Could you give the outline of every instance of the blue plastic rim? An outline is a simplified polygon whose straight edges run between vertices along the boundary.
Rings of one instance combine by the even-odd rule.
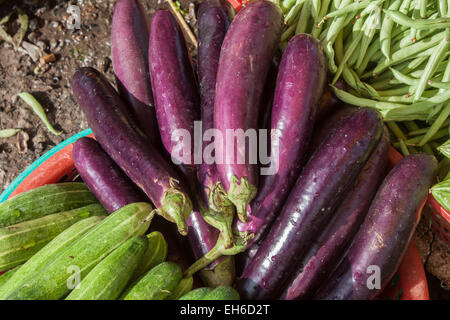
[[[5,201],[23,181],[27,177],[37,168],[56,153],[61,150],[68,145],[73,143],[80,138],[88,135],[93,133],[89,127],[88,129],[82,131],[65,140],[51,149],[36,160],[30,165],[12,181],[10,185],[6,188],[0,196],[0,203]]]

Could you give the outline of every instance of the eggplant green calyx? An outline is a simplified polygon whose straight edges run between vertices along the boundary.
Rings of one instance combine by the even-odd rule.
[[[238,217],[242,222],[247,222],[247,217],[246,210],[247,212],[247,207],[256,195],[258,189],[250,183],[246,177],[242,177],[240,180],[234,175],[231,180],[230,186],[227,195],[228,199],[236,206]]]
[[[183,192],[173,187],[168,190],[164,192],[163,198],[161,202],[161,208],[155,209],[155,213],[161,216],[165,219],[177,225],[178,232],[183,235],[187,235],[188,229],[186,221],[192,211],[193,206],[191,201],[189,197]]]
[[[224,255],[228,256],[235,255],[244,251],[245,251],[250,240],[254,237],[254,233],[242,232],[238,232],[234,234],[234,245],[229,248],[225,248],[224,243],[224,239],[220,234],[215,246],[207,253],[201,258],[192,264],[185,272],[185,277],[190,276],[204,268],[220,257]]]
[[[235,210],[233,205],[228,199],[219,182],[209,191],[208,198],[210,210],[202,208],[201,212],[203,217],[206,222],[215,228],[218,229],[223,238],[225,248],[230,248],[233,244],[234,241],[233,236],[232,225],[235,213]]]

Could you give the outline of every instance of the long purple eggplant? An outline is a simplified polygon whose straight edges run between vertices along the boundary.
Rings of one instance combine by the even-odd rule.
[[[437,161],[433,156],[422,154],[413,154],[399,161],[385,179],[379,189],[370,207],[366,217],[361,227],[357,233],[346,255],[316,294],[315,299],[344,300],[363,300],[375,298],[385,287],[395,273],[409,244],[420,218],[420,210],[436,177],[437,167]]]
[[[308,160],[314,152],[327,137],[339,124],[344,118],[357,110],[357,108],[352,106],[343,106],[334,111],[331,115],[322,120],[314,127],[312,136],[308,146],[308,152],[305,159]],[[259,241],[253,241],[254,243],[244,252],[236,257],[238,274],[240,275],[248,266],[258,250],[260,245],[266,234],[260,231]],[[237,225],[244,230],[248,228],[252,230],[258,229],[259,225],[264,223],[261,219],[257,220],[253,218],[253,219],[250,223],[244,224],[238,222]],[[270,225],[265,228],[267,230],[270,226]],[[255,221],[260,223],[256,225]]]
[[[100,146],[101,145],[92,138],[84,137],[77,140],[74,144],[72,153],[75,167],[83,180],[101,203],[109,213],[113,212],[128,204],[136,202],[148,202],[147,198],[142,192],[125,174]]]
[[[161,144],[160,140],[150,80],[148,61],[148,50],[149,26],[144,9],[138,0],[118,0],[115,5],[111,27],[111,55],[113,68],[116,76],[119,92],[131,109],[132,115],[138,123],[140,128],[147,136],[153,144]]]
[[[230,24],[230,19],[229,14],[230,8],[229,4],[219,0],[210,0],[200,3],[198,11],[198,30],[199,34],[198,57],[198,75],[200,87],[201,107],[202,133],[203,135],[209,130],[214,128],[214,107],[216,80],[221,48],[224,39]],[[212,210],[209,207],[209,198],[210,190],[214,189],[217,182],[217,169],[215,163],[208,163],[204,159],[199,166],[197,176],[200,186],[201,200],[206,210]],[[222,232],[225,237],[226,246],[228,247],[232,245],[231,225],[234,213],[231,202],[227,205],[221,207],[221,213],[228,217],[227,225],[224,226]],[[225,198],[222,194],[217,194],[221,203],[225,203]],[[202,155],[208,145],[205,142],[202,146]]]
[[[373,152],[359,175],[355,184],[335,213],[326,227],[321,233],[318,239],[314,242],[305,258],[302,262],[299,271],[287,290],[283,298],[287,300],[298,299],[305,299],[310,298],[333,269],[339,261],[359,228],[362,222],[379,185],[383,178],[385,173],[390,145],[389,131],[385,128],[382,138]]]
[[[258,176],[257,160],[251,163],[250,158],[258,156],[243,145],[238,145],[236,136],[226,138],[228,129],[234,134],[239,130],[257,129],[258,125],[259,109],[265,81],[271,62],[280,38],[283,21],[281,9],[271,2],[264,0],[259,0],[251,3],[240,11],[233,20],[223,42],[218,69],[216,88],[216,95],[214,113],[214,126],[223,138],[223,143],[216,143],[215,147],[218,173],[224,190],[229,200],[236,206],[239,219],[245,222],[247,206],[256,195],[258,183]],[[245,157],[245,161],[241,165],[239,160]]]
[[[152,17],[150,27],[148,58],[151,82],[155,103],[157,119],[163,144],[166,150],[178,164],[192,167],[187,171],[193,171],[195,167],[194,162],[194,121],[200,120],[200,108],[198,90],[194,73],[191,63],[186,42],[181,29],[172,15],[168,10],[157,10]],[[189,139],[190,147],[189,154],[179,154],[186,150],[176,150],[180,143],[179,139],[173,142],[173,136],[177,131],[182,130],[189,135],[182,139]],[[182,141],[183,146],[189,146],[186,141]]]
[[[137,186],[143,190],[157,208],[155,212],[170,221],[176,223],[181,234],[187,234],[186,220],[192,209],[192,204],[182,179],[170,164],[166,162],[149,140],[137,132],[133,123],[126,111],[123,101],[103,75],[93,68],[85,67],[76,71],[72,78],[72,87],[75,97],[82,109],[97,140],[106,152]]]
[[[229,13],[232,9],[228,2],[223,0],[206,0],[200,4],[197,12],[198,30],[198,77],[200,90],[202,127],[203,133],[209,129],[213,128],[215,90],[217,71],[222,43],[230,23]],[[199,259],[213,249],[219,239],[219,231],[205,221],[204,216],[196,210],[190,216],[188,220],[189,229],[188,238],[195,257]],[[199,275],[207,286],[214,287],[221,285],[232,285],[235,276],[234,257],[229,256],[218,258],[200,271]],[[197,176],[200,187],[200,197],[197,201],[200,201],[204,211],[211,210],[208,204],[209,192],[214,186],[215,181],[210,177],[215,177],[215,164],[208,164],[203,161],[198,168]],[[227,246],[231,245],[232,240],[231,227],[234,211],[231,203],[227,209],[230,213],[229,222],[225,221],[223,234],[228,235]],[[202,144],[202,153],[205,148],[207,144]]]
[[[279,68],[271,118],[271,142],[270,149],[272,153],[271,166],[278,169],[274,172],[263,176],[258,194],[251,205],[251,216],[263,221],[255,232],[254,242],[258,241],[265,230],[271,223],[285,201],[299,174],[304,162],[315,121],[319,101],[323,91],[326,77],[325,57],[318,41],[309,35],[305,34],[299,34],[290,40],[283,54]]]
[[[342,201],[346,193],[351,187],[366,161],[380,139],[383,128],[381,115],[373,109],[362,109],[344,120],[340,125],[322,144],[305,166],[288,197],[284,206],[253,259],[242,275],[238,285],[241,296],[246,299],[268,299],[278,297],[282,292],[289,278],[299,267],[301,260],[307,252],[309,243],[315,239],[330,220],[335,209]]]

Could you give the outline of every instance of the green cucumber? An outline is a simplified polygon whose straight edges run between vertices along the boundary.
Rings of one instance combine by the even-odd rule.
[[[182,278],[182,270],[178,265],[172,262],[163,262],[152,269],[131,286],[125,293],[123,296],[123,300],[165,300],[177,287]]]
[[[20,267],[16,267],[17,271],[11,279],[0,288],[0,300],[5,299],[16,289],[32,275],[38,270],[46,266],[50,262],[54,260],[60,253],[64,251],[75,241],[105,218],[102,216],[93,216],[82,220],[72,225],[57,236]]]
[[[202,287],[193,290],[187,293],[180,298],[178,299],[181,300],[204,300],[202,299],[214,289],[207,287]]]
[[[50,214],[67,211],[98,202],[96,198],[84,183],[74,182],[51,184],[36,188],[19,194],[7,200],[0,204],[0,227],[4,227],[16,224],[22,222],[42,217]]]
[[[14,300],[54,300],[62,298],[72,290],[76,285],[77,280],[82,279],[102,260],[110,253],[131,237],[145,234],[149,226],[154,213],[152,206],[148,203],[138,202],[123,207],[110,215],[76,241],[66,250],[58,256],[44,268],[34,274],[10,295],[7,299]]]
[[[202,300],[240,300],[240,298],[239,294],[236,290],[231,287],[227,286],[219,286],[203,297]]]
[[[167,256],[168,245],[163,236],[160,232],[155,231],[147,235],[148,243],[148,247],[146,251],[138,265],[133,275],[132,280],[133,282],[154,267],[159,264],[165,261]]]
[[[26,261],[60,233],[75,223],[90,216],[104,215],[108,212],[99,204],[92,204],[87,206],[64,212],[49,215],[39,218],[22,222],[17,224],[5,227],[0,229],[0,270],[5,270],[23,263]]]
[[[0,276],[0,290],[9,280],[17,271],[20,266],[18,266],[5,272],[1,275]]]
[[[110,254],[103,260],[93,268],[91,272],[82,280],[78,288],[74,289],[66,298],[66,300],[112,300],[117,299],[127,284],[148,246],[148,242],[146,236],[137,236],[128,240]]]
[[[183,278],[175,289],[166,299],[167,300],[177,300],[192,290],[193,284],[194,281],[192,276],[190,276],[186,278]]]

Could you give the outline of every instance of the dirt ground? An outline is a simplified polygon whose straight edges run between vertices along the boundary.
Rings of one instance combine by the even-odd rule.
[[[19,137],[23,140],[24,134],[8,138],[0,138],[0,191],[4,190],[19,173],[38,157],[65,139],[88,127],[87,122],[72,95],[70,84],[71,77],[78,67],[92,66],[105,73],[109,79],[113,81],[113,76],[110,55],[110,30],[111,18],[115,1],[111,0],[43,1],[26,0],[22,1],[4,1],[0,7],[0,19],[19,7],[29,16],[29,27],[19,51],[10,44],[0,39],[0,129],[19,128],[28,135],[27,150],[19,150],[17,143]],[[23,101],[16,95],[23,91],[31,93],[43,106],[50,121],[57,130],[63,130],[62,134],[58,136],[51,134],[39,119]],[[67,28],[69,15],[66,11],[70,4],[79,6],[81,15],[81,30],[71,30]],[[142,2],[150,16],[157,8],[168,8],[165,1],[148,0]],[[48,54],[55,54],[56,61],[45,65],[36,73],[35,69],[40,62],[32,60]],[[17,18],[16,12],[4,27],[9,34],[13,35],[19,29],[19,24],[13,20]],[[189,1],[181,1],[182,8],[188,10]],[[33,46],[28,51],[22,47],[29,43]]]
[[[41,1],[37,0],[14,1],[10,0],[0,0],[0,19],[19,8],[29,16],[29,25],[21,49],[15,49],[13,45],[0,39],[0,129],[13,128],[21,128],[22,134],[8,138],[0,138],[0,191],[3,191],[22,170],[41,155],[65,139],[88,127],[87,122],[72,95],[70,84],[70,78],[77,68],[84,66],[92,66],[105,73],[109,79],[113,81],[113,75],[110,56],[110,24],[115,0],[74,0],[70,1],[54,0]],[[415,236],[420,251],[427,268],[430,272],[450,285],[450,249],[435,238],[425,223],[421,224]],[[39,119],[16,94],[24,91],[32,93],[43,106],[50,121],[57,130],[63,130],[62,134],[58,136],[51,134]],[[79,6],[81,15],[81,29],[72,31],[67,28],[69,15],[66,11],[70,4]],[[157,8],[169,8],[164,0],[141,0],[150,17]],[[441,298],[448,297],[448,292],[440,289],[440,281],[430,275],[434,297]],[[12,35],[19,29],[16,12],[4,26],[7,32]],[[39,57],[54,53],[56,61],[41,66],[38,71]],[[181,0],[181,7],[187,11],[191,1]],[[18,138],[25,139],[26,149],[18,147]]]

